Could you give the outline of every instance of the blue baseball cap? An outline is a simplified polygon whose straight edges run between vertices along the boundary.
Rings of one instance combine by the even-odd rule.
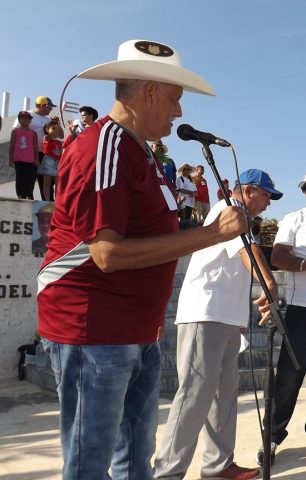
[[[266,172],[256,169],[250,169],[240,174],[239,181],[241,185],[255,185],[259,186],[265,190],[270,193],[270,197],[272,200],[276,200],[280,199],[284,194],[274,188],[274,183]]]

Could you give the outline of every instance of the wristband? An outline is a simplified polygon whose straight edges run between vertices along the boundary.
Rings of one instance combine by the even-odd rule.
[[[299,271],[302,272],[303,272],[303,267],[304,263],[306,260],[306,258],[304,258],[301,262],[299,267]]]

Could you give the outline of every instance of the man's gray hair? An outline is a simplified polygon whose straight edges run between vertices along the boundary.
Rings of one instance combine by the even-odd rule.
[[[116,85],[115,96],[116,100],[123,101],[127,101],[133,98],[133,97],[142,86],[149,82],[148,80],[126,79],[120,79],[115,81]]]
[[[253,185],[251,184],[241,184],[241,187],[238,182],[235,182],[233,189],[233,191],[241,193],[240,192],[242,189],[242,193],[244,191],[245,187],[250,186],[248,185]]]

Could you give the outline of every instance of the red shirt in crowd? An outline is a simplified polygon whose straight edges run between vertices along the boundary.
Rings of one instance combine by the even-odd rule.
[[[201,176],[194,176],[192,178],[197,188],[197,195],[195,199],[200,202],[205,203],[209,203],[209,195],[207,182],[205,178]]]
[[[44,154],[53,158],[57,160],[60,160],[62,151],[62,141],[60,140],[55,139],[51,139],[49,140],[43,140],[43,146]]]

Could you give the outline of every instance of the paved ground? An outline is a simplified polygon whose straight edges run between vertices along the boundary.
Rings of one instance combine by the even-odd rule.
[[[59,440],[58,419],[58,402],[55,394],[28,383],[15,380],[0,382],[0,480],[61,480],[61,456]],[[306,419],[306,388],[302,388],[299,397],[294,415],[289,426],[289,436],[279,448],[276,464],[272,468],[270,478],[282,480],[306,480],[306,457],[304,424]],[[254,455],[261,441],[254,398],[253,394],[244,394],[239,396],[239,406],[236,454],[235,460],[241,465],[250,467],[255,466]],[[192,464],[185,478],[187,480],[198,480],[199,476],[201,457],[201,438]],[[160,399],[160,420],[157,435],[157,446],[162,436],[170,405],[168,400]],[[262,392],[258,392],[261,409],[263,409]]]

